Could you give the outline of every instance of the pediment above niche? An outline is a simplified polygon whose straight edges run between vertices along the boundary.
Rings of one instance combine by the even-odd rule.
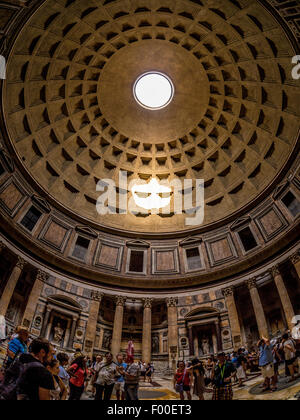
[[[247,217],[243,217],[236,220],[230,227],[231,230],[234,231],[245,225],[248,225],[251,221],[251,217],[249,216],[245,216]]]
[[[284,182],[278,186],[276,188],[272,196],[274,200],[277,200],[285,191],[288,187],[290,183],[289,181],[286,181]]]
[[[83,234],[92,238],[97,238],[98,236],[98,235],[94,230],[87,226],[77,226],[75,230],[76,230],[77,233],[79,233]]]
[[[46,200],[36,195],[33,195],[32,198],[32,202],[37,206],[44,212],[46,213],[50,213],[51,212],[51,208]]]
[[[179,244],[182,248],[183,247],[191,245],[198,245],[203,241],[202,237],[198,236],[190,236],[179,242]]]
[[[134,241],[129,241],[126,243],[127,247],[138,248],[150,248],[150,243],[147,242],[142,240],[136,240]]]

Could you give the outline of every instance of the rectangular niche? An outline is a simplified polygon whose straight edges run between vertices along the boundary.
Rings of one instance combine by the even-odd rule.
[[[152,274],[166,274],[179,273],[179,264],[178,253],[177,248],[152,248]]]
[[[10,179],[2,185],[0,191],[0,205],[4,210],[7,213],[12,217],[16,216],[15,215],[25,202],[27,198],[25,193],[21,187],[12,179]]]
[[[259,245],[257,238],[252,229],[250,225],[244,227],[236,232],[236,234],[244,252],[247,253],[257,248]]]
[[[237,251],[236,250],[230,233],[227,233],[214,238],[206,239],[205,242],[211,266],[216,266],[221,265],[234,260],[238,257]]]
[[[71,251],[71,257],[78,260],[79,261],[86,262],[86,260],[91,243],[91,240],[87,238],[80,235],[78,235]]]
[[[291,215],[295,218],[299,215],[300,211],[300,203],[299,201],[293,192],[289,191],[281,198],[281,200],[284,205],[289,211]]]
[[[63,222],[51,216],[42,230],[40,234],[39,239],[47,245],[56,250],[62,253],[64,252],[66,245],[71,233],[71,227]]]
[[[201,250],[201,245],[190,247],[184,249],[184,254],[185,268],[186,272],[190,272],[202,270],[204,269],[204,264],[202,255]]]
[[[262,212],[256,217],[255,222],[265,240],[268,241],[272,239],[285,230],[288,225],[287,221],[276,206],[266,209]]]
[[[117,271],[119,272],[121,269],[124,246],[121,244],[110,243],[109,241],[100,241],[98,244],[95,257],[94,265],[102,268]]]

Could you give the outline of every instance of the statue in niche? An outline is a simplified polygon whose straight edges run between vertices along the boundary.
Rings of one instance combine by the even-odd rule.
[[[202,349],[203,355],[209,355],[210,353],[210,345],[209,340],[207,336],[204,336],[201,342]]]
[[[64,331],[60,323],[56,323],[58,324],[54,327],[54,330],[53,341],[58,344],[60,344],[62,341],[64,335]]]
[[[155,336],[152,339],[152,353],[159,353],[159,337]]]
[[[110,332],[109,331],[105,331],[103,339],[103,349],[110,350],[111,346],[112,336]]]

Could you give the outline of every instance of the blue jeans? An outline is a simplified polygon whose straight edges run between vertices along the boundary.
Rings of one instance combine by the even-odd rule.
[[[138,395],[139,384],[129,384],[125,383],[124,392],[125,390],[125,397],[127,401],[135,401],[139,400]]]

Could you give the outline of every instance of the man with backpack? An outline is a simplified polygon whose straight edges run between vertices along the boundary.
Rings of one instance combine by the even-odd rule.
[[[53,348],[49,341],[44,339],[36,339],[32,341],[29,354],[22,354],[16,358],[6,373],[4,382],[0,389],[0,400],[30,400],[34,401],[43,400],[50,400],[50,391],[54,389],[54,385],[52,376],[49,371],[45,368],[44,364],[51,362],[53,359]]]
[[[27,329],[23,327],[18,327],[16,331],[17,333],[16,337],[15,337],[9,342],[7,352],[7,356],[6,369],[8,369],[18,355],[23,354],[27,352],[27,344],[29,336],[29,333]]]

